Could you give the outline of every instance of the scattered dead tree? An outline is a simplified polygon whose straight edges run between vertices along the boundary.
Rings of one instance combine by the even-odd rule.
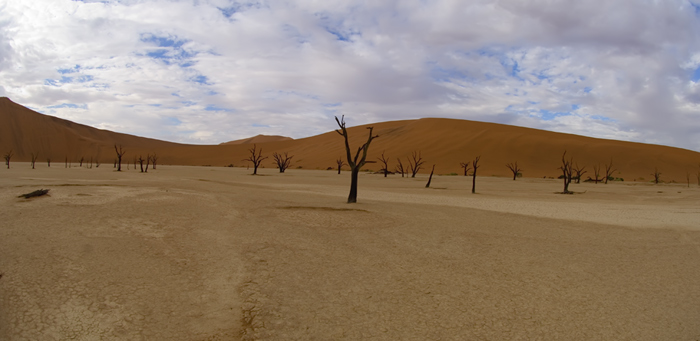
[[[615,171],[617,171],[617,169],[613,169],[613,161],[611,157],[609,164],[605,164],[605,184],[607,184],[609,179],[611,178],[615,179],[612,176]]]
[[[403,178],[406,171],[402,162],[400,158],[397,158],[397,167],[396,165],[395,170],[398,174],[400,171],[402,178]]]
[[[357,193],[358,177],[360,169],[366,162],[366,158],[368,151],[368,149],[373,139],[380,137],[377,135],[373,135],[373,127],[366,127],[369,131],[368,139],[363,145],[358,148],[353,159],[348,139],[348,134],[344,120],[344,116],[339,120],[336,116],[335,119],[340,129],[335,130],[338,134],[344,137],[347,161],[349,166],[351,169],[351,187],[347,203],[356,203],[357,199]],[[359,157],[362,152],[362,158]]]
[[[433,165],[432,168],[429,178],[429,179],[425,187],[428,188],[430,187],[431,181],[433,176],[435,165]]]
[[[51,162],[51,158],[47,158],[46,161],[47,161],[47,165],[50,169]]]
[[[284,155],[274,152],[273,154],[273,158],[279,169],[280,173],[284,173],[287,168],[291,165],[291,161],[294,155],[290,156],[289,157],[287,152],[284,153]]]
[[[38,158],[38,152],[31,152],[31,163],[32,169],[35,169],[35,165],[36,161]]]
[[[342,159],[342,157],[336,160],[338,172],[338,174],[341,174],[341,170],[342,166],[347,165]]]
[[[513,180],[516,180],[517,176],[522,170],[522,169],[518,167],[518,165],[517,161],[514,163],[510,163],[506,164],[506,168],[507,166],[511,171],[513,174]]]
[[[48,194],[49,190],[50,189],[41,189],[25,194],[19,195],[18,198],[22,198],[29,199],[29,198],[42,196]]]
[[[687,185],[688,189],[690,186],[690,172],[688,171],[686,173]]]
[[[117,157],[116,163],[117,167],[117,171],[121,171],[121,166],[122,158],[126,151],[125,152],[120,144],[118,148],[116,144],[114,146]]]
[[[476,182],[477,170],[480,166],[478,166],[478,162],[480,161],[480,156],[477,156],[472,162],[472,167],[473,171],[472,176],[472,191],[471,191],[474,195],[475,191],[475,186]]]
[[[152,169],[155,170],[156,170],[157,161],[159,158],[159,157],[155,152],[151,155],[150,156],[152,165]]]
[[[147,154],[147,157],[145,171],[147,174],[148,170],[148,169],[152,159],[151,160],[151,155],[149,154]]]
[[[80,160],[79,161],[79,167],[82,167],[84,161],[84,157],[81,156]]]
[[[418,172],[425,161],[422,160],[421,153],[420,151],[416,152],[417,151],[413,151],[411,156],[408,160],[409,164],[408,168],[411,174],[411,178],[415,178],[415,176]]]
[[[655,169],[654,173],[650,174],[654,177],[654,181],[656,185],[657,184],[660,182],[660,175],[663,174],[658,171],[658,168],[655,167]]]
[[[68,168],[68,158],[66,155],[65,160],[65,168]]]
[[[580,184],[581,178],[587,171],[585,170],[585,166],[579,167],[577,163],[576,163],[574,167],[572,168],[573,170],[576,174],[576,181],[577,185],[579,182]]]
[[[134,156],[133,160],[133,164],[135,171],[137,168],[138,158],[135,156]],[[143,169],[140,170],[143,172]]]
[[[563,173],[564,185],[564,189],[562,194],[569,194],[573,193],[568,188],[571,181],[573,169],[573,157],[568,160],[566,158],[566,150],[562,157],[562,166],[561,164],[560,169]]]
[[[7,168],[8,169],[10,169],[10,161],[13,155],[14,155],[12,150],[11,150],[5,154],[4,154],[3,158],[4,157]]]
[[[383,167],[384,177],[388,177],[387,176],[389,172],[388,167],[388,163],[389,161],[385,156],[383,151],[381,155],[378,159],[384,166]]]
[[[258,151],[255,143],[253,147],[249,149],[249,154],[250,152],[251,156],[245,159],[242,160],[244,161],[248,161],[252,162],[254,167],[254,171],[253,175],[257,175],[257,170],[263,160],[267,159],[269,157],[263,157],[262,154],[262,148]]]
[[[468,175],[468,171],[471,170],[471,165],[469,161],[465,162],[461,162],[460,164],[460,167],[463,168],[464,172],[463,171],[464,176],[466,176]]]
[[[140,156],[135,160],[140,164],[140,172],[142,173],[144,172],[144,168],[143,165],[145,160],[144,160],[142,156],[138,155]],[[136,165],[135,163],[134,167],[136,170]]]
[[[591,181],[592,181],[596,184],[599,182],[603,181],[602,177],[601,179],[600,176],[600,164],[593,166],[593,169],[595,178],[591,179]]]

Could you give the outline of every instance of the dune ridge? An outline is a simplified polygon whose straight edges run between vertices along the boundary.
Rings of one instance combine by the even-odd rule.
[[[380,136],[370,146],[368,160],[376,160],[383,152],[391,161],[389,166],[392,171],[399,156],[406,165],[406,157],[419,150],[425,162],[422,172],[428,172],[434,163],[437,174],[463,174],[459,164],[481,156],[479,176],[513,176],[504,164],[517,161],[524,177],[556,177],[561,173],[558,169],[564,151],[588,171],[583,177],[593,176],[593,165],[602,165],[612,160],[616,170],[613,176],[627,180],[650,181],[655,168],[659,169],[663,181],[685,182],[688,175],[694,184],[700,168],[700,153],[693,151],[674,147],[595,138],[492,123],[436,118],[383,122],[349,128],[351,146],[357,146],[366,140],[367,126],[374,126],[374,132]],[[38,161],[45,165],[47,157],[56,162],[93,158],[111,164],[115,158],[114,144],[122,145],[127,152],[123,159],[128,162],[139,156],[157,152],[160,164],[204,166],[244,166],[250,144],[244,141],[254,141],[266,156],[276,152],[288,152],[295,157],[291,168],[316,169],[335,168],[337,159],[345,155],[342,138],[334,132],[335,122],[329,120],[327,133],[300,139],[289,139],[255,137],[218,145],[186,145],[103,130],[38,113],[13,102],[7,98],[0,98],[0,152],[14,151],[13,161],[30,161],[30,153],[39,153]],[[365,165],[367,170],[377,171],[382,167],[378,163]],[[273,168],[272,160],[265,160],[262,167]]]

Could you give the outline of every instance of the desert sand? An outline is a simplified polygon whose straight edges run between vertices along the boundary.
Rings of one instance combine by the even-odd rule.
[[[0,169],[0,340],[360,340],[700,340],[700,186],[622,182],[571,184],[574,195],[561,195],[562,184],[560,180],[477,177],[477,194],[470,194],[471,177],[435,176],[431,188],[424,188],[427,176],[420,174],[416,179],[362,173],[357,204],[345,204],[349,180],[348,172],[290,169],[284,175],[269,167],[252,177],[246,168],[159,166],[157,170],[115,172],[110,164],[90,169],[40,165],[33,171],[28,163],[12,163],[11,169]],[[31,199],[16,197],[40,188],[50,188],[49,195]]]

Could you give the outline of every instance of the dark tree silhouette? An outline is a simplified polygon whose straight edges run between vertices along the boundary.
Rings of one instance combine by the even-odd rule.
[[[10,161],[13,155],[14,155],[12,150],[11,150],[5,154],[4,154],[3,158],[4,157],[7,168],[8,169],[10,169]]]
[[[522,171],[522,169],[518,167],[518,165],[517,161],[514,163],[510,163],[506,164],[506,168],[507,166],[511,171],[513,174],[513,180],[516,180],[517,175]]]
[[[353,159],[348,139],[348,134],[344,120],[344,116],[339,120],[336,116],[335,119],[340,129],[335,130],[338,134],[344,137],[347,161],[349,166],[351,169],[351,187],[347,203],[355,203],[357,200],[357,193],[358,177],[360,169],[366,162],[366,158],[368,151],[368,149],[373,139],[377,138],[379,135],[373,135],[373,127],[366,127],[369,131],[368,141],[359,147]],[[362,158],[359,157],[362,152]]]
[[[397,164],[396,169],[395,167],[396,172],[400,172],[403,178],[406,171],[406,170],[404,167],[400,158],[397,158]]]
[[[148,170],[148,169],[152,159],[151,160],[151,155],[149,154],[147,154],[146,164],[145,171],[147,174]]]
[[[250,152],[251,156],[245,159],[242,160],[245,161],[249,161],[253,163],[254,167],[254,171],[253,175],[257,175],[257,170],[263,160],[267,159],[269,157],[262,157],[262,148],[258,151],[255,143],[253,147],[249,149],[249,154]]]
[[[480,156],[477,156],[472,162],[472,166],[473,172],[472,177],[473,175],[472,184],[472,192],[474,195],[475,191],[475,186],[476,182],[477,170],[480,166],[478,166],[478,162],[480,161]]]
[[[656,185],[657,184],[660,182],[660,175],[663,174],[659,172],[657,168],[656,167],[654,173],[650,174],[654,177],[654,181]]]
[[[136,160],[140,165],[140,172],[143,173],[144,171],[144,169],[143,164],[145,160],[144,160],[142,156],[139,156]],[[136,168],[136,163],[135,165],[135,170]]]
[[[564,185],[564,189],[562,194],[569,194],[574,193],[569,191],[568,187],[571,181],[573,169],[573,157],[568,160],[566,158],[566,150],[562,157],[562,166],[561,164],[560,169],[563,173]]]
[[[284,153],[284,155],[274,152],[273,155],[273,160],[274,158],[276,164],[280,171],[280,173],[284,173],[287,168],[291,165],[291,160],[293,157],[293,155],[289,157],[287,152]]]
[[[126,151],[125,152],[120,144],[118,148],[116,144],[114,146],[116,154],[117,154],[117,161],[116,163],[117,167],[117,171],[121,171],[121,166],[122,158]]]
[[[79,161],[79,167],[82,167],[83,161],[84,163],[84,157],[81,157]]]
[[[151,157],[152,169],[155,170],[156,170],[157,160],[159,159],[158,155],[154,152],[150,157]]]
[[[65,168],[68,168],[68,158],[66,155],[65,160]]]
[[[38,158],[38,152],[31,152],[31,161],[32,169],[35,169],[35,163]]]
[[[688,171],[686,173],[687,185],[688,189],[690,186],[690,172]]]
[[[595,178],[594,179],[590,179],[596,184],[604,180],[601,178],[600,177],[600,164],[593,166],[593,169]]]
[[[50,167],[51,162],[51,158],[47,158],[46,161],[47,159],[47,166]]]
[[[435,165],[433,165],[432,168],[429,178],[429,179],[425,187],[428,188],[430,187],[431,181],[433,176]]]
[[[412,178],[415,178],[415,176],[418,172],[425,161],[423,161],[421,155],[420,151],[416,152],[417,151],[413,151],[411,156],[408,160],[409,164],[408,168]]]
[[[588,172],[585,170],[585,166],[581,167],[580,168],[577,164],[577,162],[574,167],[572,169],[576,174],[576,183],[580,183],[581,179],[582,175]]]
[[[382,152],[381,156],[377,159],[384,165],[383,167],[384,177],[388,177],[387,176],[389,172],[388,168],[388,164],[389,160],[384,156],[384,152]]]
[[[342,160],[342,156],[340,159],[339,157],[336,161],[338,169],[338,174],[341,174],[341,169],[343,165],[348,165]]]
[[[460,167],[463,168],[464,177],[468,175],[468,171],[471,170],[471,165],[469,161],[465,162],[461,162],[460,164]]]
[[[610,162],[610,163],[605,165],[605,184],[607,184],[609,179],[612,178],[613,173],[616,171],[617,171],[617,169],[613,169],[613,161],[611,157]]]

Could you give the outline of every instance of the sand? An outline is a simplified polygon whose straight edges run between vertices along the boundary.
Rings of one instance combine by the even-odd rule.
[[[477,194],[470,194],[471,178],[437,175],[426,190],[424,174],[415,179],[361,173],[358,204],[345,204],[350,174],[337,175],[334,171],[289,170],[283,175],[270,168],[261,169],[259,177],[244,168],[161,166],[144,174],[132,170],[118,173],[105,166],[96,169],[55,167],[31,170],[27,163],[13,163],[10,170],[0,169],[0,340],[329,340],[333,339],[414,340],[556,340],[700,340],[700,188],[696,185],[632,183],[571,184],[574,195],[553,194],[563,189],[560,180],[478,177]],[[50,195],[26,200],[16,196],[47,187]]]

